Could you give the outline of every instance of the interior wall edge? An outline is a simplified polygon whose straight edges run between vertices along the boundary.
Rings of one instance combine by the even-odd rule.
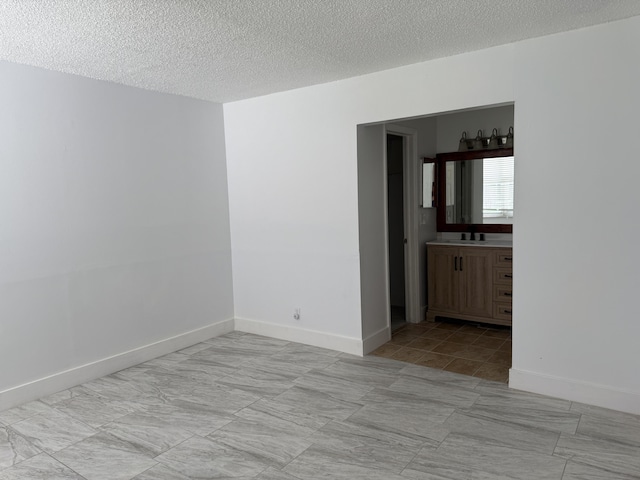
[[[635,392],[613,388],[609,386],[549,375],[511,368],[509,374],[509,387],[512,389],[525,391],[587,404],[633,414],[640,415],[640,392]]]
[[[234,331],[234,319],[230,318],[193,330],[146,345],[42,378],[14,387],[5,390],[0,393],[0,411],[14,407],[113,373],[196,344],[208,339]]]
[[[391,328],[387,326],[370,335],[363,340],[363,354],[366,355],[383,345],[391,340]]]

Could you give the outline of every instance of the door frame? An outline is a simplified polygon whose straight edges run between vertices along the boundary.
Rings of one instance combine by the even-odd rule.
[[[405,289],[405,318],[408,323],[417,323],[422,321],[419,288],[419,236],[418,213],[420,185],[421,179],[417,154],[417,130],[394,124],[384,124],[384,143],[385,147],[383,152],[385,176],[384,194],[385,200],[385,252],[387,268],[387,310],[390,311],[389,286],[390,282],[388,265],[389,259],[388,249],[389,247],[387,182],[386,173],[388,169],[388,163],[386,147],[387,133],[403,137],[403,213],[404,233],[406,240],[404,247]],[[388,312],[388,326],[391,327],[391,316]]]

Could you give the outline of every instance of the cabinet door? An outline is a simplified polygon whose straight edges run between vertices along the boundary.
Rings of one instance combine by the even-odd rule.
[[[430,246],[428,249],[428,302],[429,308],[445,311],[454,312],[458,312],[458,303],[459,293],[457,263],[458,251],[458,247],[440,246]]]
[[[458,266],[460,279],[460,313],[470,315],[475,315],[481,317],[493,317],[493,293],[492,288],[493,262],[494,252],[485,248],[461,248],[458,262]]]

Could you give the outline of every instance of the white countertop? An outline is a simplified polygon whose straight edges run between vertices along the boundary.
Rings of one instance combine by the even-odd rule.
[[[490,239],[485,241],[473,240],[465,240],[445,239],[440,240],[435,240],[427,242],[427,245],[437,245],[460,246],[487,247],[493,247],[512,248],[512,241],[508,240],[494,240]]]

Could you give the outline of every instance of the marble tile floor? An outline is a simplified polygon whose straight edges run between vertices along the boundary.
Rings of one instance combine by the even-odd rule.
[[[393,332],[391,341],[372,352],[373,355],[379,356],[481,378],[506,383],[511,362],[511,329],[506,327],[495,327],[451,321],[423,322],[416,324],[406,324]]]
[[[0,413],[0,480],[18,479],[89,480],[129,480],[248,479],[273,480],[343,479],[392,480],[423,479],[640,479],[640,417],[552,398],[511,390],[504,384],[376,356],[360,357],[264,337],[234,332]]]

